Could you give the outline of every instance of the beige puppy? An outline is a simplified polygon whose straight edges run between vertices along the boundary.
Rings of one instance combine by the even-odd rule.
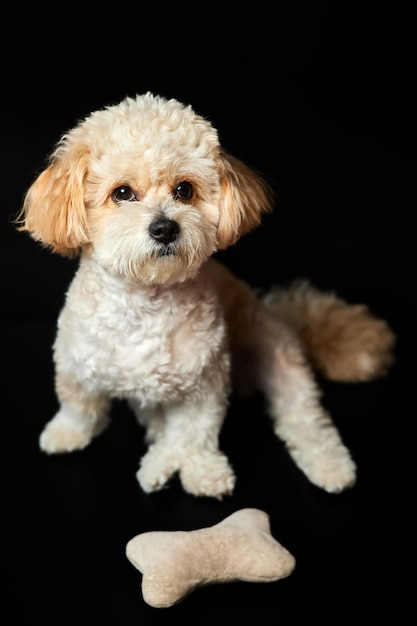
[[[218,497],[233,493],[235,472],[219,447],[219,435],[228,406],[232,376],[235,385],[264,391],[276,435],[285,442],[290,455],[312,483],[330,492],[339,492],[355,483],[356,466],[329,414],[322,408],[314,368],[335,381],[367,381],[385,373],[392,360],[394,336],[385,322],[374,317],[363,304],[354,306],[303,283],[289,290],[274,290],[263,299],[211,257],[215,252],[236,243],[240,236],[259,225],[263,212],[272,211],[272,196],[263,178],[221,148],[215,128],[188,106],[147,93],[92,113],[60,139],[48,165],[29,189],[16,225],[54,252],[81,259],[60,316],[54,350],[59,411],[44,428],[39,443],[45,453],[62,453],[84,448],[107,426],[111,399],[126,399],[147,432],[148,451],[141,460],[137,478],[145,493],[161,489],[176,472],[185,490],[191,494]]]

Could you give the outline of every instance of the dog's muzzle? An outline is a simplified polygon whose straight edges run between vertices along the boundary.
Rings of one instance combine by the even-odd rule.
[[[159,253],[161,256],[173,254],[173,248],[172,244],[178,239],[180,232],[180,228],[178,222],[172,219],[165,217],[160,217],[151,222],[148,229],[149,234],[160,246]]]

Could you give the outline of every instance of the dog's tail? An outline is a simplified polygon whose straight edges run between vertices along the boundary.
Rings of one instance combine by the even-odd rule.
[[[300,280],[293,283],[288,289],[273,287],[264,297],[265,304],[271,312],[295,331],[302,343],[308,359],[313,367],[321,374],[330,380],[348,382],[368,381],[380,377],[386,373],[394,360],[395,335],[387,323],[372,314],[367,306],[362,304],[350,304],[334,294],[321,291],[305,280]]]

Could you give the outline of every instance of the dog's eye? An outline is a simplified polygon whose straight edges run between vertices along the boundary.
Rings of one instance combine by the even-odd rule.
[[[193,194],[193,187],[191,183],[187,181],[182,181],[182,182],[178,184],[175,190],[174,195],[176,199],[185,200],[189,200],[192,198]]]
[[[116,188],[112,193],[112,198],[115,202],[128,201],[135,201],[136,199],[135,193],[133,191],[129,186],[123,185]]]

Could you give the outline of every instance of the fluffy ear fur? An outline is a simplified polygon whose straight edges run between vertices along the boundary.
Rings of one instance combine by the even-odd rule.
[[[260,224],[262,214],[271,212],[273,207],[273,195],[272,190],[264,179],[258,173],[251,169],[238,159],[221,149],[220,157],[222,165],[221,179],[222,183],[222,190],[219,209],[218,244],[219,249],[224,249],[237,242],[240,237]]]
[[[50,166],[41,173],[31,186],[26,194],[21,212],[17,219],[18,229],[22,231],[26,231],[37,241],[63,256],[74,257],[78,255],[82,245],[88,243],[86,211],[83,193],[83,182],[87,173],[88,151],[84,146],[61,155],[57,149]]]

